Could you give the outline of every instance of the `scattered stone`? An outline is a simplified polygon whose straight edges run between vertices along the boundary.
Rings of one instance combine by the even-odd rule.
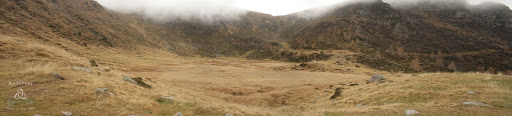
[[[467,91],[467,94],[477,94],[473,91]]]
[[[152,86],[148,85],[150,84],[145,83],[141,77],[137,77],[132,79],[137,83],[137,85],[147,88],[152,88]]]
[[[53,73],[52,75],[57,78],[61,80],[65,80],[65,78],[61,75],[57,73]]]
[[[463,105],[468,106],[472,105],[473,106],[482,106],[489,107],[490,105],[480,102],[468,101],[466,102],[462,102]]]
[[[98,67],[97,62],[96,64],[95,60],[91,60],[89,61],[92,68],[93,67]]]
[[[78,70],[89,73],[92,72],[91,70],[86,68],[80,67],[72,67],[73,69]]]
[[[73,113],[71,112],[65,111],[60,112],[65,116],[72,116]]]
[[[105,88],[100,88],[96,89],[96,92],[99,94],[108,94],[112,96],[113,96],[115,95],[111,92],[107,90],[109,89]]]
[[[357,107],[363,107],[365,105],[361,103],[359,104],[354,105]]]
[[[338,97],[342,96],[342,92],[343,88],[336,88],[336,90],[333,96],[330,97],[331,100],[336,99]]]
[[[162,99],[168,101],[175,101],[175,98],[173,97],[168,97],[162,96]]]
[[[329,95],[326,93],[321,94],[324,96],[325,96]]]
[[[509,75],[503,75],[503,77],[508,78],[512,77]]]
[[[140,77],[133,78],[129,76],[124,76],[123,80],[137,85],[147,88],[152,88],[152,86],[151,86],[143,81],[142,82],[142,78]]]
[[[316,103],[316,100],[310,100],[310,103]]]
[[[174,116],[183,116],[181,112],[179,112],[173,115]]]
[[[382,83],[386,81],[387,79],[387,78],[379,74],[374,74],[369,81],[369,83],[378,82],[378,83]]]
[[[41,114],[35,114],[32,116],[44,116]]]
[[[227,113],[223,116],[234,116],[234,115],[230,113]]]
[[[419,114],[419,112],[415,110],[407,109],[409,110],[405,110],[404,112],[406,115],[407,116],[412,116],[418,114]]]
[[[137,83],[135,80],[134,81],[132,77],[128,76],[124,76],[124,79],[123,80],[134,84],[138,84]]]

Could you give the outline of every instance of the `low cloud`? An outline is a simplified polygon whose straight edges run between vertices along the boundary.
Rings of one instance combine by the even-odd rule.
[[[234,20],[238,19],[240,15],[244,14],[246,10],[236,7],[236,0],[95,0],[99,3],[109,9],[125,13],[134,13],[139,14],[151,19],[158,21],[167,21],[179,19],[184,20],[198,19],[202,21],[209,22],[217,21],[222,20]]]
[[[357,2],[373,2],[377,0],[96,0],[102,5],[109,9],[125,13],[135,13],[157,21],[169,21],[178,19],[187,20],[198,19],[207,22],[213,22],[223,20],[234,20],[238,19],[248,11],[253,11],[276,15],[284,15],[294,13],[298,16],[308,19],[321,16],[335,8],[343,7],[345,5]],[[512,0],[427,0],[382,0],[385,2],[390,4],[394,7],[408,7],[413,6],[427,2],[434,4],[444,5],[448,7],[454,7],[446,4],[449,3],[458,2],[466,4],[478,4],[485,1],[490,1],[505,4],[512,7]]]

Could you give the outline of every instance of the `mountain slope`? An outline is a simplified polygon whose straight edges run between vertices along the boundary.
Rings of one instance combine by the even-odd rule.
[[[453,71],[454,66],[459,71],[481,71],[493,68],[503,72],[512,69],[512,54],[510,50],[512,46],[512,11],[502,4],[488,3],[472,6],[461,0],[454,2],[448,1],[442,4],[427,2],[415,6],[403,7],[394,7],[379,0],[372,2],[355,2],[338,7],[317,18],[307,19],[302,18],[297,14],[277,17],[265,14],[253,12],[248,12],[237,20],[228,20],[211,23],[206,23],[199,20],[176,20],[163,23],[149,20],[135,14],[124,14],[110,11],[94,1],[90,0],[21,0],[17,1],[1,0],[3,4],[0,8],[0,31],[6,35],[27,36],[52,42],[58,38],[63,38],[83,46],[101,46],[116,47],[136,51],[141,49],[137,46],[143,46],[163,50],[185,56],[222,57],[220,56],[237,57],[241,56],[251,59],[263,59],[270,58],[277,60],[300,62],[309,61],[317,57],[306,54],[300,54],[297,49],[322,50],[329,50],[346,49],[361,53],[358,58],[358,62],[379,69],[393,71]],[[415,70],[412,65],[420,65]],[[451,62],[455,65],[448,69]]]

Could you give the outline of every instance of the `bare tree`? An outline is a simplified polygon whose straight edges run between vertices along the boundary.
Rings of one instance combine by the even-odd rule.
[[[450,65],[448,66],[448,70],[449,69],[453,71],[457,71],[456,65],[455,65],[454,61],[451,61]]]
[[[419,58],[420,57],[416,56],[415,57],[410,63],[410,68],[414,69],[415,71],[419,71],[423,69],[421,68],[419,62]]]
[[[489,69],[488,68],[486,72],[490,74],[495,74],[495,69],[491,67]]]
[[[438,51],[438,53],[436,59],[436,66],[441,67],[445,67],[443,59],[443,55],[441,51]]]

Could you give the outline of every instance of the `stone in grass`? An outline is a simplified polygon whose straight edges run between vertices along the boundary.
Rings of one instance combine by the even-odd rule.
[[[73,69],[78,70],[89,73],[92,72],[90,69],[79,67],[72,67]]]
[[[473,95],[473,94],[477,94],[473,91],[468,91],[465,93]]]
[[[134,84],[138,84],[137,83],[132,77],[128,76],[124,76],[123,80]]]
[[[411,116],[419,114],[419,112],[415,110],[407,109],[409,110],[405,110],[404,112],[406,115],[407,116]]]
[[[90,60],[90,63],[91,67],[98,67],[98,66],[95,60]]]
[[[65,78],[61,75],[57,73],[52,73],[53,76],[61,80],[65,80]]]
[[[140,77],[133,78],[129,76],[124,76],[124,79],[123,80],[131,83],[136,84],[143,87],[147,88],[151,88],[153,87],[143,81],[144,80]]]
[[[234,115],[230,113],[227,113],[223,116],[234,116]]]
[[[144,82],[142,78],[140,77],[136,77],[132,79],[137,83],[137,85],[147,88],[152,88],[152,86]]]
[[[343,88],[336,88],[336,90],[333,96],[330,97],[331,100],[336,99],[338,97],[342,96],[342,94]]]
[[[181,112],[177,112],[177,113],[172,116],[183,116]]]
[[[74,114],[72,112],[64,111],[60,112],[65,116],[72,116]]]
[[[489,107],[490,105],[480,102],[470,101],[466,101],[468,102],[463,102],[461,103],[465,106],[482,106]]]
[[[108,94],[112,96],[113,96],[115,95],[106,88],[98,88],[97,90],[96,88],[96,92],[99,94]]]
[[[382,83],[386,81],[387,79],[387,78],[379,74],[374,74],[368,82],[371,83],[375,82]]]

